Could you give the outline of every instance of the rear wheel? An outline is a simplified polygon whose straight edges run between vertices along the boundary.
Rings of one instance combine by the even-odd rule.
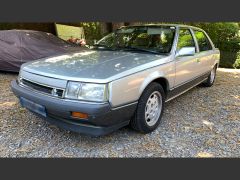
[[[214,83],[216,77],[216,73],[217,67],[215,66],[211,71],[209,77],[208,75],[208,79],[204,82],[203,83],[204,86],[207,87],[211,87]]]
[[[131,127],[136,130],[143,133],[149,133],[155,130],[158,126],[160,122],[162,115],[164,107],[165,98],[165,94],[163,89],[161,85],[157,83],[153,82],[145,89],[141,97],[140,97],[138,105],[135,114],[134,118],[131,121]]]

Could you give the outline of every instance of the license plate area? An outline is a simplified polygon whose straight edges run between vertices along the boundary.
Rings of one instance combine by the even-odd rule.
[[[20,97],[20,103],[22,106],[23,107],[24,107],[31,111],[41,115],[45,117],[47,116],[46,112],[46,108],[42,105],[38,104],[27,99],[22,97]]]

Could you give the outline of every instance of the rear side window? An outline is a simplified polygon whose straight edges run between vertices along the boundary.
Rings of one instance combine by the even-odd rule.
[[[179,35],[177,48],[178,50],[184,47],[195,47],[195,43],[192,35],[189,29],[180,29],[179,31]]]
[[[212,48],[211,44],[209,40],[205,34],[204,32],[196,30],[194,30],[194,33],[198,43],[199,47],[199,51],[202,52],[200,51],[205,51],[212,50]]]

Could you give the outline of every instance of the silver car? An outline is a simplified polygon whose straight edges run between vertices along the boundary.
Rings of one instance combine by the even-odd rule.
[[[185,92],[191,88],[201,83],[208,87],[212,86],[214,82],[216,74],[216,70],[219,64],[220,52],[213,44],[208,35],[201,29],[194,27],[182,25],[177,25],[161,24],[159,25],[146,25],[122,27],[98,41],[94,46],[89,49],[83,49],[79,52],[41,59],[24,64],[22,66],[17,80],[12,81],[11,86],[14,93],[20,100],[21,105],[50,122],[60,127],[73,131],[96,136],[103,135],[114,131],[124,126],[129,125],[136,130],[143,133],[149,133],[156,129],[160,123],[164,108],[164,103],[171,100]]]

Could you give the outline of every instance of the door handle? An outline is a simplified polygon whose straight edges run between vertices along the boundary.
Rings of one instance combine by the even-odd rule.
[[[200,62],[200,58],[198,58],[196,60],[198,64]]]

